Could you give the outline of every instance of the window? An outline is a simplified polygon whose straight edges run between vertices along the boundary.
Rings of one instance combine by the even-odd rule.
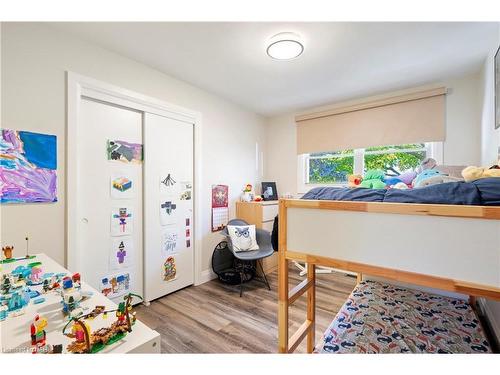
[[[351,174],[363,174],[366,170],[373,169],[383,169],[388,176],[395,176],[405,171],[416,169],[426,157],[433,157],[440,162],[442,150],[442,143],[416,143],[402,145],[390,146],[372,147],[364,149],[355,149],[332,152],[315,153],[303,155],[302,169],[303,177],[303,184],[306,185],[304,191],[313,185],[336,184],[343,184],[347,183],[347,177]]]

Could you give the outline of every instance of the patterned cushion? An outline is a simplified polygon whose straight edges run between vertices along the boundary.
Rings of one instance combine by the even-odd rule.
[[[480,323],[470,305],[465,301],[372,281],[364,281],[357,285],[325,333],[321,342],[316,348],[315,353],[490,353],[491,349]]]

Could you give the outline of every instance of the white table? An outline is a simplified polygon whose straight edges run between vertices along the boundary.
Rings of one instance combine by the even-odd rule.
[[[38,314],[47,318],[48,324],[45,330],[48,344],[52,345],[63,344],[63,353],[67,353],[66,347],[72,340],[61,333],[68,320],[62,311],[61,297],[57,291],[51,291],[40,296],[45,298],[45,302],[35,305],[31,300],[24,314],[16,317],[10,316],[0,323],[0,353],[11,352],[23,353],[30,352],[31,346],[30,327],[34,317]],[[127,333],[125,337],[115,343],[105,347],[100,353],[160,353],[160,334],[137,320],[133,326],[131,333]],[[43,273],[53,272],[54,274],[61,273],[66,273],[71,276],[70,272],[44,254],[37,254],[35,258],[3,264],[0,273],[9,273],[18,266],[34,262],[42,262]],[[92,311],[96,305],[106,306],[106,310],[116,309],[117,305],[99,292],[85,283],[85,275],[81,275],[81,290],[94,292],[91,297],[82,301],[80,306],[87,309],[85,313]],[[116,318],[114,313],[109,313],[107,318],[103,319],[102,315],[92,320],[86,320],[92,331],[111,325]],[[30,288],[41,292],[41,285]]]

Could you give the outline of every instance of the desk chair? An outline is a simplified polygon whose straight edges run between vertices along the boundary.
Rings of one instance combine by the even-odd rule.
[[[240,270],[240,297],[242,296],[243,290],[243,283],[245,280],[246,275],[244,271],[245,264],[255,261],[260,268],[262,273],[262,280],[270,291],[271,289],[264,271],[262,264],[262,259],[273,255],[274,251],[271,241],[271,234],[263,229],[256,228],[256,241],[259,247],[258,250],[245,251],[235,252],[227,228],[224,228],[221,232],[222,235],[226,236],[228,247],[232,252],[236,258],[242,262],[242,266]],[[249,225],[246,221],[239,219],[231,219],[227,225],[238,226],[242,226]]]

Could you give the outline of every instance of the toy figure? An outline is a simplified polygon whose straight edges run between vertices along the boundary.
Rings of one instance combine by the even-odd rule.
[[[79,289],[81,286],[81,277],[79,273],[74,273],[72,277],[72,281],[75,288]]]
[[[4,254],[6,260],[7,259],[12,259],[13,252],[14,248],[13,246],[5,246],[7,247],[2,247],[2,250]]]
[[[47,278],[43,280],[42,290],[44,294],[45,293],[46,293],[51,290],[50,285],[50,279]]]
[[[63,313],[67,314],[70,316],[76,316],[84,312],[79,306],[83,298],[82,294],[79,290],[74,288],[73,281],[70,277],[66,276],[61,283],[63,284],[61,293],[63,308]]]
[[[118,308],[116,312],[117,321],[120,323],[124,323],[125,321],[125,302],[120,302]]]
[[[31,275],[30,280],[32,285],[39,284],[42,282],[41,278],[42,272],[43,272],[41,267],[37,266],[33,266],[31,270]]]
[[[10,278],[9,275],[4,274],[2,277],[2,281],[1,290],[2,294],[8,294],[12,286],[12,283]]]
[[[32,324],[31,325],[31,344],[37,348],[45,345],[46,339],[46,333],[44,329],[47,325],[47,319],[38,315],[36,315]]]
[[[243,190],[242,196],[241,197],[241,201],[246,202],[251,202],[254,198],[253,186],[251,184],[247,184]]]
[[[75,320],[72,326],[71,332],[77,343],[84,343],[85,341],[85,333],[84,329],[81,325],[81,324],[76,321]],[[89,332],[90,332],[90,328],[87,323],[84,322],[85,329]]]

